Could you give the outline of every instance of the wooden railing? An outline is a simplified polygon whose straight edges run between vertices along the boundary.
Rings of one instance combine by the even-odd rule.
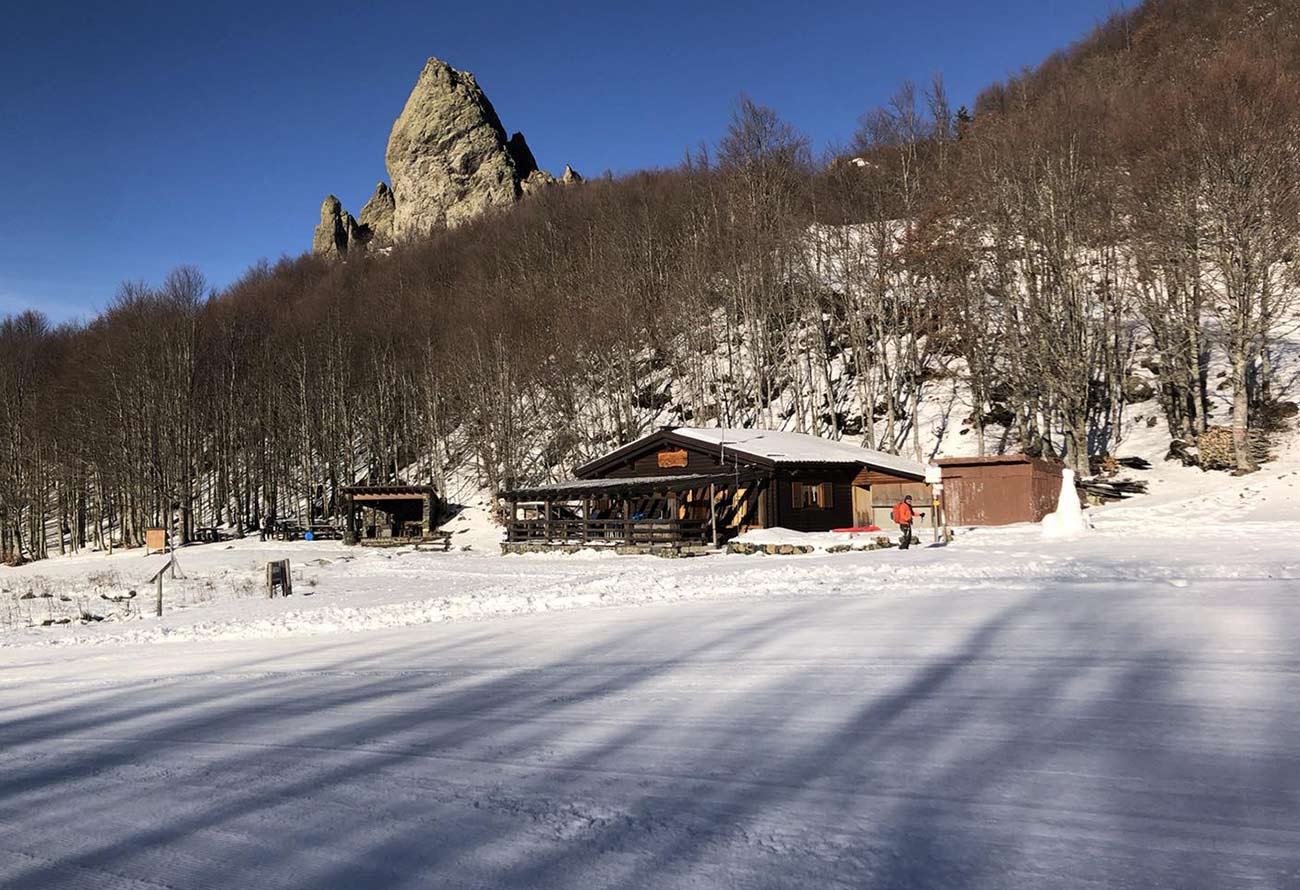
[[[631,520],[613,519],[528,519],[511,521],[507,527],[508,541],[512,543],[528,542],[566,544],[583,543],[613,545],[669,545],[687,543],[704,543],[708,537],[708,522],[687,520],[635,519]]]
[[[304,526],[294,521],[288,520],[280,520],[275,523],[271,530],[271,538],[286,541],[295,541],[303,538],[307,532],[311,532],[315,540],[337,540],[343,537],[344,527],[331,523],[314,521],[308,526]]]

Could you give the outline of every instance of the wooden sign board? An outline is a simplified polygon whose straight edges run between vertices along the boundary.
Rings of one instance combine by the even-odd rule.
[[[657,456],[658,460],[658,466],[661,468],[684,468],[688,466],[688,454],[686,450],[682,449],[680,450],[670,450],[660,451]]]
[[[147,528],[145,534],[145,544],[147,552],[155,551],[164,552],[167,546],[167,530],[164,528]]]
[[[266,564],[266,581],[268,597],[273,598],[277,596],[287,596],[292,594],[292,580],[289,560],[283,560],[271,561]]]

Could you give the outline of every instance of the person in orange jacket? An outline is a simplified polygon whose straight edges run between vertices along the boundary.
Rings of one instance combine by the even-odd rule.
[[[912,496],[908,495],[893,507],[892,514],[893,521],[898,524],[902,533],[900,540],[900,549],[908,549],[912,541],[912,523],[918,517],[923,518],[925,514],[917,513],[912,506]]]

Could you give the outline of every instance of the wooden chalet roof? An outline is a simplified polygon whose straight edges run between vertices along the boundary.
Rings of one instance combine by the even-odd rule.
[[[649,494],[673,491],[689,491],[714,483],[718,484],[752,480],[755,474],[742,472],[735,472],[704,474],[689,474],[631,477],[619,477],[588,479],[576,479],[515,488],[501,491],[498,496],[508,500],[557,500],[571,497]]]
[[[855,445],[850,442],[830,440],[808,434],[784,431],[713,428],[669,427],[651,433],[577,468],[576,475],[583,477],[600,473],[604,469],[651,448],[660,443],[682,447],[704,448],[717,454],[722,458],[739,456],[745,462],[761,467],[826,465],[851,465],[862,466],[908,478],[924,480],[925,465],[907,458]]]

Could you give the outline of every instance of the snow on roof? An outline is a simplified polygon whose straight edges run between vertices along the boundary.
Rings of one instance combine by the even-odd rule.
[[[668,486],[681,485],[729,477],[724,474],[697,474],[660,475],[633,477],[611,477],[577,480],[566,480],[516,488],[502,493],[509,494],[535,494],[558,493],[573,491],[595,491],[607,489],[619,489],[652,486]]]
[[[745,455],[770,460],[777,464],[826,463],[864,464],[910,476],[924,477],[926,469],[924,464],[902,457],[866,448],[847,442],[830,440],[808,434],[794,432],[729,428],[701,428],[677,427],[671,431],[679,436],[714,445]]]

